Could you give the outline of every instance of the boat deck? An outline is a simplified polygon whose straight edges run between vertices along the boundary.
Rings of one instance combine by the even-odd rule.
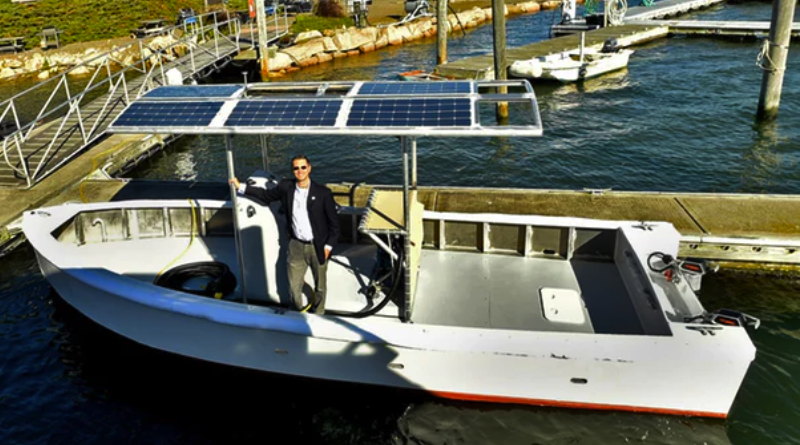
[[[597,333],[642,334],[643,330],[623,281],[613,262],[532,258],[464,252],[424,250],[422,255],[419,280],[412,318],[416,323],[503,329]],[[585,305],[586,322],[579,324],[551,321],[544,314],[540,292],[542,288],[570,289],[579,292]]]
[[[226,264],[237,277],[237,282],[241,284],[241,275],[238,270],[233,237],[211,237],[195,238],[190,247],[188,238],[159,238],[91,243],[78,246],[81,258],[90,262],[100,258],[107,269],[138,280],[152,283],[163,268],[170,269],[180,265],[204,261],[217,261]],[[375,265],[376,247],[368,245],[339,244],[334,252],[328,268],[328,291],[326,309],[355,312],[363,309],[369,305],[365,292],[370,276]],[[393,302],[389,302],[377,315],[388,318],[397,319],[399,313],[398,308]],[[306,277],[306,294],[310,293],[313,280],[310,270]],[[284,276],[280,276],[279,289],[287,289]],[[262,301],[250,299],[249,304],[268,304],[266,300]],[[109,255],[110,251],[125,252],[125,255]],[[288,295],[281,295],[282,300],[289,301]],[[377,296],[372,303],[377,304],[381,297]],[[152,257],[155,251],[159,252],[157,259]]]

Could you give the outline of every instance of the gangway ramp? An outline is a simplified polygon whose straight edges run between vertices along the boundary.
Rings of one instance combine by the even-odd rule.
[[[85,149],[103,138],[106,128],[129,102],[156,86],[166,84],[166,72],[177,67],[184,79],[204,77],[228,63],[239,51],[250,47],[240,41],[241,29],[237,16],[219,21],[216,13],[201,15],[192,27],[184,25],[171,30],[182,28],[180,39],[164,48],[153,48],[147,45],[153,40],[134,40],[128,45],[114,49],[25,91],[0,104],[0,124],[10,125],[17,130],[2,138],[0,162],[0,187],[31,187]],[[91,78],[84,89],[76,91],[72,84],[71,70],[82,69],[99,60],[91,69]],[[27,123],[21,116],[21,104],[29,101],[42,102],[42,97],[47,98],[38,114]],[[136,62],[126,64],[121,62],[126,51],[139,52]],[[277,34],[268,37],[275,41],[287,32],[283,29]]]

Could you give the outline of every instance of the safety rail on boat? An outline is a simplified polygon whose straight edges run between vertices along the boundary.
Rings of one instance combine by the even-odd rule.
[[[616,230],[612,227],[580,228],[560,222],[546,223],[514,222],[511,215],[479,214],[474,215],[425,211],[422,216],[423,248],[570,260],[576,254],[587,256],[586,243],[594,241],[595,257],[611,260],[613,256],[613,241]],[[168,206],[153,206],[133,201],[111,208],[107,204],[96,209],[81,211],[52,235],[63,242],[88,243],[159,237],[188,237],[193,233],[198,236],[233,236],[233,220],[229,206],[213,207],[204,206],[201,200],[175,200]],[[362,235],[367,235],[370,230],[367,216],[373,207],[362,207],[341,206],[339,213],[341,221],[346,224],[354,217]],[[344,240],[350,242],[363,242],[363,238],[347,236]],[[402,207],[396,202],[394,215],[402,215]],[[392,198],[400,198],[400,190],[394,189]],[[597,254],[604,249],[597,250],[599,245],[604,246],[605,255]],[[398,234],[379,231],[379,235]],[[606,242],[598,243],[604,236]],[[194,224],[190,218],[194,212]]]
[[[209,72],[220,68],[219,62],[240,49],[241,26],[237,16],[221,19],[216,12],[196,16],[197,20],[168,28],[164,33],[170,35],[181,34],[177,41],[163,48],[153,47],[151,39],[138,39],[87,60],[0,103],[0,124],[13,130],[2,139],[3,170],[24,181],[30,187],[103,135],[107,126],[127,104],[156,86],[167,84],[166,72],[174,65],[190,68],[181,74],[185,77],[203,77]],[[21,106],[24,102],[26,109],[40,107],[36,114],[27,119]],[[84,85],[85,78],[76,78],[75,73],[92,73]],[[138,55],[133,63],[125,63],[129,53]]]

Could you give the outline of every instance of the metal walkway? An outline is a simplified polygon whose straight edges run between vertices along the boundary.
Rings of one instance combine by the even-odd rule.
[[[14,96],[0,104],[0,126],[11,127],[13,131],[2,139],[2,157],[0,161],[0,187],[30,187],[63,165],[73,157],[104,136],[106,128],[130,101],[159,85],[167,84],[167,72],[175,67],[180,71],[182,80],[203,78],[228,63],[236,53],[249,46],[240,43],[241,27],[237,17],[218,20],[216,13],[197,16],[197,21],[192,24],[170,28],[169,35],[176,36],[177,40],[164,47],[154,47],[155,39],[138,40],[100,55]],[[289,30],[283,27],[268,37],[273,42]],[[92,73],[85,85],[80,85],[87,78],[74,76],[76,70]],[[38,114],[25,116],[24,111],[39,109]],[[130,59],[134,55],[133,62],[123,62]]]

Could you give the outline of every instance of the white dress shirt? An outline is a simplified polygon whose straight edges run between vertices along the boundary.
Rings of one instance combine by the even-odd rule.
[[[300,240],[306,242],[311,242],[313,239],[313,234],[308,213],[307,203],[310,187],[302,188],[298,185],[296,185],[293,202],[292,215],[292,227],[296,237]]]

